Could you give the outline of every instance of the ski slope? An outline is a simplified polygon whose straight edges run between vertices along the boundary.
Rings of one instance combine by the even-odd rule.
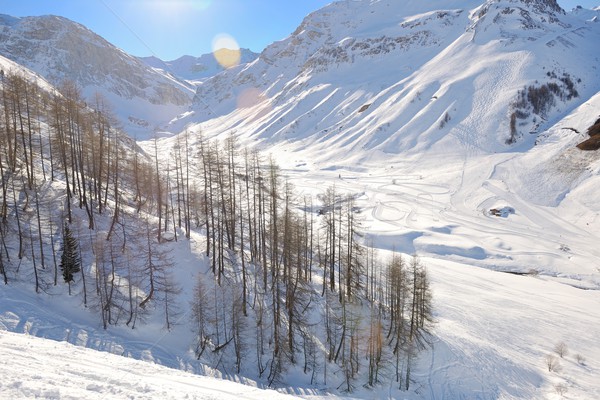
[[[146,362],[131,359],[104,352],[98,352],[64,342],[59,342],[38,338],[24,334],[16,334],[0,330],[0,345],[2,349],[0,360],[0,374],[2,378],[0,385],[0,398],[5,399],[141,399],[177,399],[222,400],[251,399],[258,400],[284,400],[297,398],[270,390],[264,390],[234,382],[196,375]]]

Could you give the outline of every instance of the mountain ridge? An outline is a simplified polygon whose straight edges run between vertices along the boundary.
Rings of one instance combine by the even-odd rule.
[[[510,151],[512,147],[504,145],[514,135],[516,144],[532,143],[529,132],[541,132],[568,109],[572,110],[600,90],[598,70],[586,68],[593,63],[592,42],[600,39],[599,26],[564,12],[555,1],[490,0],[465,2],[441,1],[433,4],[414,2],[399,4],[388,1],[333,3],[308,16],[291,36],[266,48],[257,60],[247,66],[229,70],[199,85],[192,106],[193,113],[173,122],[171,129],[176,131],[195,126],[211,132],[212,120],[226,119],[219,132],[234,129],[246,138],[266,143],[290,141],[303,148],[307,143],[328,147],[334,142],[344,142],[353,149],[376,150],[396,154],[413,149],[420,142],[428,148],[451,137],[470,136],[462,138],[487,151]],[[511,112],[521,89],[538,85],[557,84],[564,90],[572,85],[582,97],[555,101],[550,115],[530,115],[511,128]],[[473,114],[456,115],[471,107],[463,93],[474,91],[481,115],[476,119]],[[240,98],[251,97],[244,107],[239,107]],[[572,82],[567,84],[560,80],[566,72]],[[374,112],[379,105],[385,105],[386,112]],[[486,140],[477,136],[477,131],[486,132]],[[577,63],[570,60],[586,58],[590,61]],[[435,11],[436,4],[447,7]]]
[[[82,25],[63,17],[51,16],[17,18],[3,15],[0,19],[0,54],[38,73],[56,85],[66,80],[74,81],[82,90],[85,97],[92,99],[95,93],[101,93],[111,103],[124,126],[134,131],[139,128],[151,129],[155,125],[164,123],[177,114],[188,109],[192,95],[192,87],[165,74],[148,67],[135,57],[128,55]]]
[[[138,58],[151,67],[161,69],[178,77],[179,79],[191,81],[201,81],[213,76],[225,70],[218,62],[212,53],[197,57],[189,55],[184,55],[174,60],[165,61],[155,56],[145,57]],[[250,50],[241,48],[240,51],[240,64],[246,64],[255,60],[259,55]]]

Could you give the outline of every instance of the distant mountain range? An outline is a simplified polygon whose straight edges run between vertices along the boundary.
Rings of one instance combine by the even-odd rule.
[[[175,60],[169,61],[164,61],[154,56],[148,57],[139,57],[142,61],[151,67],[160,69],[181,79],[191,81],[202,81],[219,73],[225,70],[216,60],[213,54],[206,54],[199,57],[187,55],[181,57]],[[240,49],[240,63],[245,64],[253,62],[259,55],[248,49]]]
[[[177,115],[186,111],[190,105],[195,89],[193,81],[199,81],[223,71],[211,53],[199,57],[185,56],[173,61],[166,62],[154,57],[136,58],[119,49],[82,25],[62,17],[50,16],[15,18],[7,15],[0,15],[0,54],[34,71],[56,85],[66,79],[76,82],[81,88],[85,97],[92,98],[95,93],[101,93],[106,97],[125,128],[134,135],[144,135],[160,127]],[[250,62],[258,56],[249,50],[241,49],[241,63]]]

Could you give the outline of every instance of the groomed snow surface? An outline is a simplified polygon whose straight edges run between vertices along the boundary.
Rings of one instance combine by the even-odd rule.
[[[270,390],[262,390],[238,383],[200,376],[146,362],[139,361],[103,352],[96,351],[72,345],[65,342],[58,342],[26,335],[0,331],[0,346],[2,350],[0,361],[0,399],[7,399],[140,399],[186,399],[209,400],[283,400],[296,398]]]

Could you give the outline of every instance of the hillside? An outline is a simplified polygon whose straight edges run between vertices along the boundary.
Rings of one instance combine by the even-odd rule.
[[[173,123],[170,129],[200,132],[209,137],[225,137],[233,133],[242,144],[255,144],[271,154],[282,166],[289,180],[305,195],[313,195],[332,182],[357,198],[356,204],[367,217],[365,233],[378,249],[391,249],[432,258],[444,265],[449,261],[497,272],[488,275],[491,282],[501,279],[499,272],[530,276],[560,284],[551,291],[561,309],[561,285],[577,288],[582,296],[596,298],[600,287],[598,239],[600,209],[592,198],[599,183],[600,157],[597,152],[582,153],[574,147],[587,137],[586,131],[600,117],[600,91],[595,44],[599,42],[598,10],[576,9],[566,14],[554,1],[512,1],[472,2],[336,2],[308,16],[291,37],[270,46],[249,66],[224,72],[198,87],[192,113]],[[489,337],[473,325],[500,314],[484,295],[477,295],[483,313],[469,323],[455,313],[446,336],[457,329],[470,337],[464,344],[456,359],[460,367],[473,360],[474,371],[485,366],[490,354],[476,338]],[[553,389],[511,392],[504,377],[497,393],[493,388],[499,381],[489,376],[481,379],[483,398],[552,398]],[[475,390],[460,380],[467,375],[458,365],[456,370],[442,368],[457,379],[452,385],[448,376],[438,378],[446,396],[433,392],[426,398],[458,398]],[[505,311],[510,315],[519,315],[519,309],[527,309],[531,324],[510,323],[509,336],[528,335],[536,321],[538,306],[520,305]],[[529,377],[514,386],[543,387],[549,383],[545,376]],[[519,361],[520,366],[537,366],[544,355],[534,351]],[[561,341],[558,331],[529,340],[537,344]],[[590,323],[586,309],[572,321]],[[517,297],[509,288],[500,290],[510,298]],[[471,312],[468,304],[450,308]],[[464,289],[456,287],[452,295],[460,297]],[[506,352],[504,344],[489,352]],[[573,376],[569,390],[579,386]],[[594,388],[582,398],[594,398]],[[439,284],[440,270],[431,278]],[[439,347],[431,356],[439,361]],[[496,361],[494,365],[507,365],[508,360]]]
[[[245,67],[227,71],[199,85],[192,112],[170,126],[174,130],[185,128],[212,137],[225,137],[233,132],[241,143],[258,143],[284,166],[296,184],[305,188],[307,176],[333,173],[337,176],[387,175],[392,183],[416,176],[436,187],[433,192],[410,189],[398,206],[374,211],[374,217],[398,209],[404,212],[407,225],[389,224],[413,237],[401,251],[456,257],[495,269],[526,270],[532,268],[546,270],[549,275],[565,273],[561,258],[543,262],[513,253],[524,245],[506,235],[469,238],[471,251],[436,245],[440,229],[454,237],[463,230],[466,216],[480,217],[503,232],[504,219],[488,219],[491,208],[513,207],[523,226],[540,226],[545,233],[557,218],[545,212],[557,212],[570,223],[586,242],[582,247],[590,255],[583,264],[591,265],[585,274],[597,285],[594,269],[598,255],[593,249],[598,226],[597,209],[589,200],[592,188],[597,183],[598,153],[581,154],[573,148],[586,137],[585,131],[599,116],[600,75],[595,65],[595,43],[600,42],[600,25],[596,21],[597,10],[576,9],[567,14],[553,1],[489,1],[483,2],[336,2],[309,15],[291,36],[266,48],[257,61]],[[419,228],[411,232],[411,210],[436,216],[424,235]],[[561,248],[560,237],[538,245],[545,249]],[[524,212],[531,207],[551,207],[528,215]],[[364,186],[357,182],[356,193],[364,192]]]
[[[104,350],[122,348],[121,353],[203,373],[212,368],[230,379],[250,378],[272,387],[285,387],[291,383],[304,388],[337,386],[351,393],[359,384],[378,385],[384,375],[406,390],[412,385],[411,370],[418,354],[430,343],[431,295],[426,267],[417,259],[390,253],[388,260],[376,258],[362,242],[352,197],[331,188],[302,207],[292,187],[284,181],[275,162],[266,162],[260,153],[242,152],[233,139],[226,142],[207,141],[198,135],[171,138],[176,146],[165,146],[157,141],[145,152],[115,126],[107,108],[90,108],[74,85],[51,88],[41,87],[35,74],[25,71],[6,72],[2,78],[0,151],[0,273],[7,299],[2,303],[1,324],[6,329],[57,339],[71,338],[71,330],[76,329],[75,343]],[[51,294],[53,311],[35,312],[36,301]],[[368,380],[363,382],[366,365],[359,360],[359,353],[371,359]],[[385,345],[379,336],[384,324],[393,336]],[[368,345],[356,339],[364,334],[371,338]],[[158,347],[152,341],[171,342]]]
[[[244,140],[271,144],[288,142],[293,150],[308,148],[317,153],[323,149],[323,162],[330,158],[329,151],[335,148],[353,164],[367,159],[372,152],[387,156],[428,153],[469,154],[473,152],[510,152],[522,144],[528,149],[539,135],[600,90],[597,69],[589,68],[595,61],[594,44],[599,41],[600,25],[577,13],[566,14],[554,1],[536,1],[406,2],[336,2],[308,16],[291,36],[266,48],[257,60],[247,67],[232,69],[199,85],[192,112],[170,129],[178,130],[195,125],[211,135],[234,131]],[[524,104],[519,110],[519,98],[530,85],[536,89],[549,84],[557,91],[542,104]],[[511,125],[512,113],[519,111],[517,120]]]
[[[50,16],[17,18],[0,14],[0,55],[20,64],[37,73],[56,86],[67,80],[74,82],[80,87],[84,96],[88,102],[93,103],[96,93],[100,93],[112,106],[121,123],[132,135],[139,134],[149,135],[155,127],[169,121],[174,116],[188,109],[193,92],[191,86],[180,81],[168,74],[151,68],[138,59],[125,53],[83,26],[62,17]]]
[[[247,385],[194,375],[185,372],[163,367],[152,363],[134,360],[107,353],[101,353],[65,343],[42,339],[27,335],[17,335],[0,330],[0,343],[3,349],[3,357],[7,362],[0,363],[0,368],[3,378],[0,388],[3,397],[15,399],[20,398],[100,399],[119,398],[154,399],[158,397],[165,399],[232,400],[242,398],[247,399],[293,399],[297,397],[283,395],[271,390],[261,390]],[[53,372],[51,376],[40,374],[44,370]],[[55,385],[60,380],[60,386]]]

